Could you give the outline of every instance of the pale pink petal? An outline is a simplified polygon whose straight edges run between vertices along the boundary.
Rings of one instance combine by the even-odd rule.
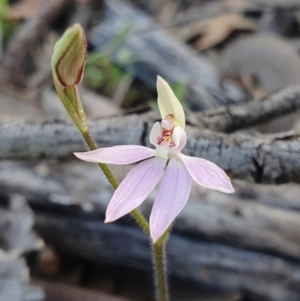
[[[145,200],[148,195],[154,188],[159,180],[164,169],[166,165],[167,160],[163,158],[155,157],[147,160],[140,163],[133,168],[122,182],[115,192],[108,206],[106,213],[106,218],[105,222],[111,222],[117,219],[130,212],[141,204]]]
[[[191,157],[180,154],[180,158],[182,159],[188,170],[191,176],[194,180],[196,182],[200,185],[207,188],[217,190],[226,193],[234,193],[234,188],[233,188],[229,178],[226,174],[222,169],[212,162],[207,160],[194,157]]]
[[[110,164],[123,165],[130,164],[136,162],[155,156],[156,153],[155,150],[143,146],[131,145],[120,145],[122,146],[117,146],[102,148],[100,148],[94,151],[82,152],[78,152],[74,153],[75,156],[82,160],[89,162]]]
[[[192,179],[187,169],[181,159],[177,156],[172,156],[167,167],[158,191],[152,210],[150,217],[150,233],[154,243],[161,237],[171,224],[175,218],[183,208],[187,201],[191,190],[192,183]]]

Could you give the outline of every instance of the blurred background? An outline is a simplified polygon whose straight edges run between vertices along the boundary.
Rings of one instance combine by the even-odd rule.
[[[156,101],[156,76],[160,75],[168,81],[187,112],[189,139],[186,150],[188,154],[202,157],[217,163],[232,177],[236,193],[229,195],[194,187],[189,203],[177,219],[167,250],[172,301],[300,301],[300,186],[299,115],[297,111],[300,93],[295,93],[293,109],[286,115],[273,119],[271,113],[245,129],[240,119],[230,119],[230,112],[242,112],[244,116],[259,114],[257,106],[286,87],[300,85],[300,0],[56,0],[0,0],[0,301],[154,301],[150,246],[147,239],[129,215],[112,224],[103,224],[105,210],[113,192],[96,165],[80,162],[73,157],[72,152],[86,149],[80,136],[70,120],[53,87],[50,62],[54,46],[67,27],[79,22],[85,30],[88,41],[88,56],[80,94],[95,137],[100,146],[120,144],[140,144],[149,146],[148,135],[152,124],[159,118]],[[155,196],[154,191],[140,209],[148,216]],[[120,181],[131,167],[112,167]],[[228,122],[233,124],[231,130],[225,129]],[[282,108],[291,104],[283,101]]]

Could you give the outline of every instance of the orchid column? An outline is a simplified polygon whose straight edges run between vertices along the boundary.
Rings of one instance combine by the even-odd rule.
[[[172,223],[187,202],[191,189],[193,180],[198,184],[204,187],[221,191],[225,193],[232,193],[234,190],[229,179],[223,170],[213,163],[204,159],[190,157],[180,153],[186,144],[185,117],[182,106],[165,80],[157,76],[158,105],[162,121],[154,124],[150,134],[149,140],[155,149],[134,145],[124,145],[97,149],[96,145],[89,131],[78,92],[77,85],[82,77],[86,53],[86,44],[83,31],[79,25],[75,25],[67,31],[55,47],[52,63],[55,87],[68,112],[84,138],[91,151],[75,154],[79,159],[90,162],[98,163],[112,185],[116,190],[107,208],[105,222],[112,222],[129,213],[133,215],[141,227],[151,236],[155,273],[157,301],[169,301],[165,267],[165,245]],[[160,180],[160,184],[150,217],[150,228],[148,223],[136,208],[144,201]],[[130,164],[141,161],[132,169],[119,186],[106,164],[112,164],[121,165]]]

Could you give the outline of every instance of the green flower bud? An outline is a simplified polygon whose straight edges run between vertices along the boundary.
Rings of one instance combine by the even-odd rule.
[[[52,57],[52,68],[54,85],[59,96],[67,111],[81,133],[86,133],[88,130],[85,113],[79,95],[77,86],[82,80],[86,60],[87,48],[86,38],[82,28],[78,23],[67,29],[61,39],[55,44],[54,53]]]
[[[78,24],[73,25],[73,26],[66,30],[64,34],[56,44],[54,49],[54,53],[52,57],[52,66],[54,81],[56,81],[63,87],[69,87],[74,86],[80,83],[82,79],[83,75],[84,68],[86,60],[87,50],[87,44],[86,39],[83,28]]]

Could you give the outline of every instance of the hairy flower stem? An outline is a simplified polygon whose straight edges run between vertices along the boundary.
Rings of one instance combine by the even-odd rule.
[[[148,235],[150,234],[150,230],[149,225],[147,221],[143,215],[136,209],[135,209],[130,213],[139,225]],[[110,183],[112,187],[116,190],[118,188],[119,184],[118,182],[109,168],[106,164],[100,163],[99,162],[99,166]],[[88,129],[87,131],[80,131],[87,145],[91,151],[98,149],[98,147],[96,143],[90,133]]]
[[[113,188],[116,189],[118,188],[119,184],[107,165],[102,163],[98,163],[99,166],[110,183]],[[82,135],[87,145],[91,151],[95,150],[98,148],[96,143],[90,133],[88,129],[87,131],[81,132]]]
[[[168,287],[166,273],[166,267],[165,248],[167,237],[168,239],[170,228],[156,243],[152,245],[153,256],[155,275],[155,279],[156,293],[157,301],[169,301],[168,292]],[[150,231],[149,225],[147,221],[141,213],[135,208],[131,213],[131,214],[142,229],[149,235]],[[99,163],[99,166],[103,172],[114,189],[118,188],[119,184],[109,168],[106,164]],[[98,149],[97,145],[89,131],[81,132],[83,137],[90,150],[94,150]]]
[[[167,239],[169,235],[169,229],[156,243],[152,245],[153,257],[155,274],[155,278],[156,292],[157,301],[169,301],[168,293],[168,289],[166,273],[166,268],[165,247]],[[147,221],[141,213],[135,208],[131,213],[131,214],[142,229],[149,235],[150,233],[149,225]],[[119,184],[118,182],[106,164],[99,163],[99,166],[103,172],[114,189],[118,188]],[[84,139],[90,150],[94,150],[98,149],[97,145],[89,131],[81,132]]]
[[[152,248],[153,252],[153,259],[155,274],[156,297],[156,301],[169,301],[168,284],[166,272],[166,263],[165,248],[167,239],[169,235],[169,229],[157,242],[153,244]]]

